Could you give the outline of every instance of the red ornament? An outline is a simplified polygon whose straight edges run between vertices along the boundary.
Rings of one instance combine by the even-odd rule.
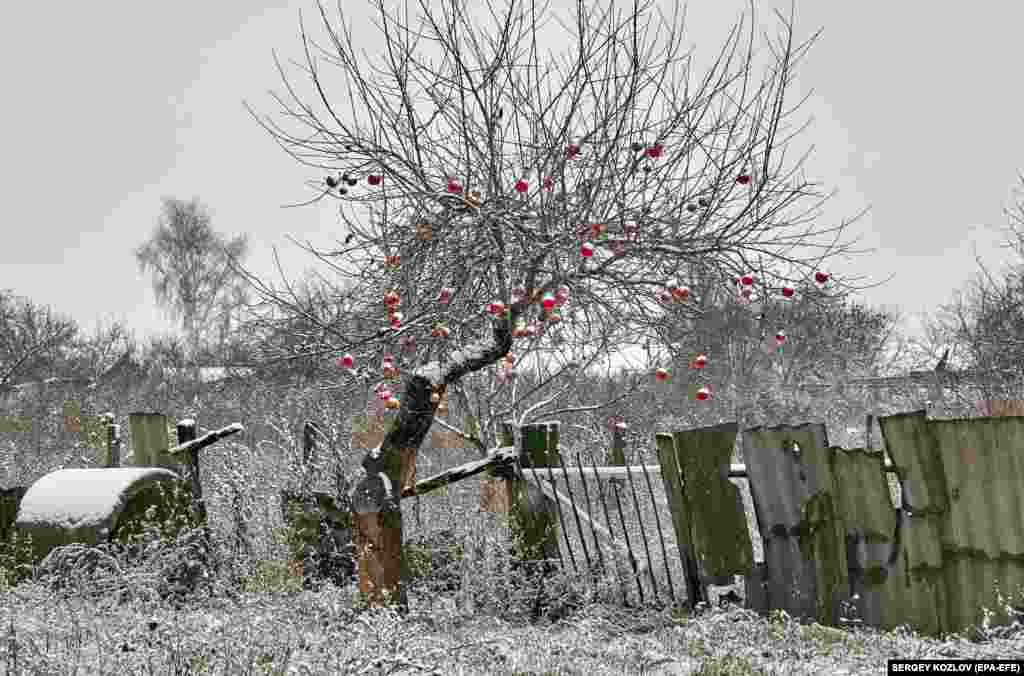
[[[823,284],[827,282],[830,278],[830,274],[826,272],[820,271],[815,272],[815,279],[818,284]]]
[[[554,308],[556,304],[556,298],[549,293],[548,293],[543,296],[542,301],[542,305],[546,311]]]
[[[525,193],[528,189],[528,183],[525,179],[521,178],[516,181],[515,186],[515,190],[520,193]]]
[[[337,359],[338,365],[344,368],[352,368],[354,361],[354,357],[350,354],[347,353]]]
[[[369,185],[374,186],[380,185],[383,179],[383,175],[376,175],[372,174],[367,176],[367,181]]]
[[[651,158],[659,158],[662,154],[665,147],[661,144],[656,144],[647,148],[646,154]]]
[[[589,242],[584,242],[581,247],[580,252],[583,257],[592,257],[594,253],[594,249],[593,245]]]
[[[703,401],[708,400],[711,396],[711,392],[709,387],[706,385],[699,388],[696,392],[695,396],[697,400]]]
[[[754,278],[752,274],[748,273],[743,275],[740,279],[742,285],[747,286],[751,286],[754,282]]]
[[[657,381],[664,381],[668,379],[670,375],[669,369],[662,368],[658,368],[655,372],[655,377]]]
[[[579,153],[579,147],[574,144],[570,144],[566,150],[566,156],[568,159],[572,159],[576,157]]]
[[[775,336],[775,339],[778,344],[781,345],[786,341],[786,334],[782,331],[778,331]]]
[[[736,182],[741,185],[745,185],[750,184],[751,178],[748,174],[742,174],[736,177]]]
[[[448,192],[454,194],[458,194],[462,193],[463,189],[462,185],[458,183],[455,179],[450,178],[448,179],[447,190]]]
[[[553,179],[549,176],[543,179],[542,185],[545,190],[550,191],[553,189]]]
[[[787,286],[783,286],[781,292],[784,297],[789,298],[793,297],[796,291],[791,287]]]

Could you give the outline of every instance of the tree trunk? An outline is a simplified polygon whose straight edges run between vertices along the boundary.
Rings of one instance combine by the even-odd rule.
[[[456,382],[464,375],[495,363],[510,350],[512,343],[511,326],[521,309],[514,306],[510,315],[494,319],[492,336],[451,353],[444,365],[432,362],[415,370],[406,383],[397,416],[379,447],[368,452],[361,463],[365,474],[352,491],[353,541],[358,562],[360,590],[371,606],[395,605],[402,614],[408,611],[408,599],[401,576],[402,552],[402,519],[400,501],[403,491],[415,490],[416,454],[432,425],[438,405],[430,399],[434,392],[443,398],[448,384]]]

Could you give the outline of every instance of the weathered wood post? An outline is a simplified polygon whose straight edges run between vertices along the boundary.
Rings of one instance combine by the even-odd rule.
[[[519,478],[514,485],[511,508],[511,525],[513,540],[513,568],[524,567],[529,575],[539,568],[546,574],[551,571],[553,560],[560,557],[558,538],[558,516],[555,505],[536,484],[533,469],[559,465],[559,452],[558,448],[559,422],[531,423],[520,427]],[[537,472],[536,477],[547,481],[547,473]]]
[[[624,423],[617,423],[612,425],[612,445],[607,458],[607,465],[612,466],[623,466],[626,464],[625,459],[625,432]]]
[[[497,514],[509,514],[511,510],[515,473],[512,467],[506,465],[498,467],[487,468],[481,481],[480,492],[480,510]],[[504,420],[498,427],[498,447],[510,447],[515,445],[513,422]]]
[[[698,603],[707,601],[698,568],[690,528],[692,517],[683,490],[683,476],[677,460],[675,439],[671,433],[656,433],[656,447],[659,464],[667,498],[670,504],[673,526],[680,558],[683,565],[687,591],[687,600],[691,608],[695,608]]]
[[[169,448],[168,437],[167,417],[163,414],[157,413],[134,412],[129,415],[129,429],[131,441],[131,465],[138,467],[164,467],[172,470],[177,463],[169,457],[167,452]]]
[[[205,527],[207,521],[207,514],[200,480],[198,450],[193,448],[186,451],[183,464],[185,477],[191,487],[193,508]],[[197,422],[192,419],[185,419],[178,422],[176,428],[179,446],[185,444],[196,439],[197,433]]]
[[[112,412],[107,412],[104,417],[107,423],[106,427],[107,433],[107,453],[102,464],[106,468],[115,468],[120,467],[121,459],[121,438],[120,425],[114,423],[115,417]]]

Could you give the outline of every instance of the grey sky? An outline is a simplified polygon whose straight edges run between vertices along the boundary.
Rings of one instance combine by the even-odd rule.
[[[0,285],[71,316],[91,331],[97,320],[123,319],[141,338],[173,329],[170,321],[155,303],[149,279],[140,274],[131,251],[151,235],[163,197],[200,198],[212,209],[215,230],[228,235],[249,233],[253,245],[248,267],[263,276],[275,275],[271,247],[278,245],[286,271],[294,278],[315,261],[285,240],[285,234],[328,248],[337,232],[337,217],[331,205],[282,210],[281,205],[309,198],[302,181],[316,176],[288,158],[243,110],[243,98],[265,114],[276,111],[266,90],[281,88],[270,50],[299,58],[299,10],[315,29],[315,0],[134,2],[108,0],[94,3],[7,2],[0,9],[0,63],[4,82],[2,173],[5,202],[0,249]],[[832,265],[833,273],[895,279],[863,294],[870,304],[894,306],[910,317],[936,308],[977,271],[973,249],[993,270],[1014,259],[998,245],[1005,239],[1003,209],[1024,159],[1021,111],[1019,28],[1024,24],[1024,3],[1009,0],[963,3],[803,0],[796,7],[797,36],[804,39],[821,26],[825,31],[798,71],[792,102],[815,90],[803,113],[815,119],[795,148],[817,148],[806,166],[808,177],[840,191],[825,209],[829,223],[853,216],[867,205],[873,209],[853,228],[875,252]],[[719,46],[746,3],[739,0],[704,0],[690,3],[687,40],[707,59]],[[365,6],[358,0],[345,5],[356,23],[372,34]],[[757,3],[760,22],[773,28],[772,7],[788,8],[789,2]]]

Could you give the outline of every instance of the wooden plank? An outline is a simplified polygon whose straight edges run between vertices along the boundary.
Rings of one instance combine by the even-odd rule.
[[[704,599],[694,557],[689,529],[690,515],[682,490],[681,479],[675,455],[675,443],[673,435],[659,432],[656,436],[656,450],[659,461],[659,469],[665,488],[666,496],[670,505],[673,526],[681,562],[686,576],[687,594],[687,602],[693,607],[699,601]]]
[[[401,497],[405,498],[423,494],[444,486],[483,472],[489,468],[512,463],[518,458],[518,450],[515,446],[494,449],[488,458],[472,461],[450,469],[418,482],[412,487],[407,487],[402,490]]]

